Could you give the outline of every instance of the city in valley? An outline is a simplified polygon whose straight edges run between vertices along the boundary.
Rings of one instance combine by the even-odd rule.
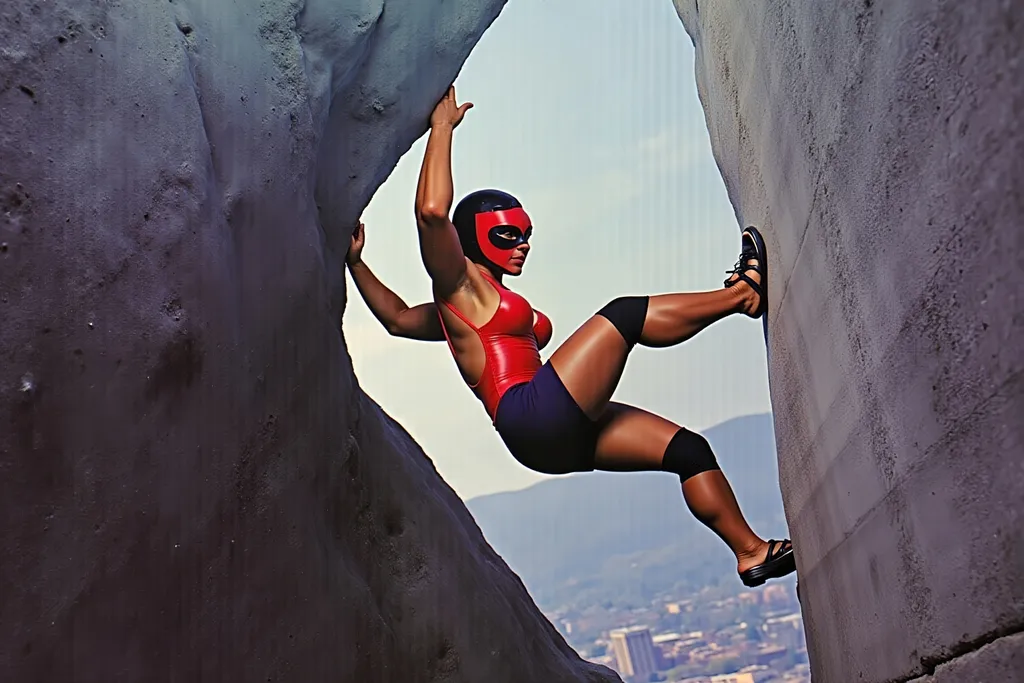
[[[663,596],[649,606],[628,610],[616,609],[611,603],[579,609],[562,607],[545,614],[584,659],[611,667],[628,683],[809,683],[810,678],[803,625],[794,582],[782,582],[754,590],[732,591],[709,587],[684,598]]]

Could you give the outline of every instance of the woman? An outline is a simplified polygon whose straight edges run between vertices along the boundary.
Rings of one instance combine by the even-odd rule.
[[[374,315],[392,335],[427,341],[446,341],[464,379],[482,402],[494,427],[514,457],[526,467],[547,474],[592,471],[668,471],[680,476],[685,503],[694,515],[718,535],[736,555],[738,575],[746,586],[757,586],[796,570],[791,541],[764,540],[751,531],[705,437],[639,408],[610,401],[633,346],[666,347],[682,343],[713,322],[739,312],[755,318],[765,315],[767,266],[764,242],[755,228],[744,230],[742,253],[723,289],[711,292],[621,297],[610,302],[576,331],[542,365],[539,352],[551,340],[552,328],[549,319],[503,284],[503,277],[522,274],[533,229],[529,216],[515,197],[497,190],[479,190],[462,199],[449,220],[453,194],[450,160],[453,133],[472,104],[457,105],[453,86],[432,112],[430,133],[419,178],[415,207],[422,259],[433,284],[433,301],[410,308],[376,278],[361,259],[365,226],[358,224],[346,259],[356,285]]]

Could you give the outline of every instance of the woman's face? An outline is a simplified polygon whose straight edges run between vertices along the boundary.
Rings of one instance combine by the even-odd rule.
[[[511,275],[521,274],[530,247],[529,242],[533,232],[532,221],[523,209],[518,208],[481,213],[476,215],[476,239],[482,253],[487,260],[502,271]]]
[[[532,225],[526,229],[525,233],[518,227],[510,225],[499,225],[490,230],[488,236],[490,243],[503,252],[508,254],[506,261],[503,265],[506,272],[512,275],[517,275],[522,272],[527,255],[530,249],[529,240],[532,236],[533,229]]]

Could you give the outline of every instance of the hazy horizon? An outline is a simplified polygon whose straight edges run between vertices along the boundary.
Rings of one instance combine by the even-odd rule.
[[[541,356],[545,358],[605,302],[619,295],[718,289],[738,256],[740,230],[713,157],[694,79],[694,49],[671,3],[637,6],[622,0],[610,0],[598,10],[581,0],[546,3],[535,0],[508,3],[468,59],[455,83],[458,99],[475,103],[455,133],[452,159],[456,199],[479,187],[498,187],[518,196],[535,222],[533,247],[523,275],[506,283],[551,317],[555,334]],[[508,454],[479,402],[462,381],[446,345],[391,338],[373,318],[349,278],[349,300],[343,328],[360,386],[418,440],[441,474],[463,500],[495,492],[521,489],[548,477],[526,470]],[[761,322],[734,315],[674,349],[635,349],[614,399],[636,404],[698,431],[740,416],[771,412]],[[379,278],[411,306],[430,300],[430,287],[419,254],[412,210],[417,176],[427,136],[422,137],[402,159],[364,212],[367,240],[363,258]]]

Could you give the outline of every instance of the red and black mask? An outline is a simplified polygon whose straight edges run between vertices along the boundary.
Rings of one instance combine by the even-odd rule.
[[[529,241],[533,231],[531,220],[522,207],[478,213],[475,217],[476,242],[484,258],[505,272],[510,272],[510,261],[516,254],[516,249]]]

